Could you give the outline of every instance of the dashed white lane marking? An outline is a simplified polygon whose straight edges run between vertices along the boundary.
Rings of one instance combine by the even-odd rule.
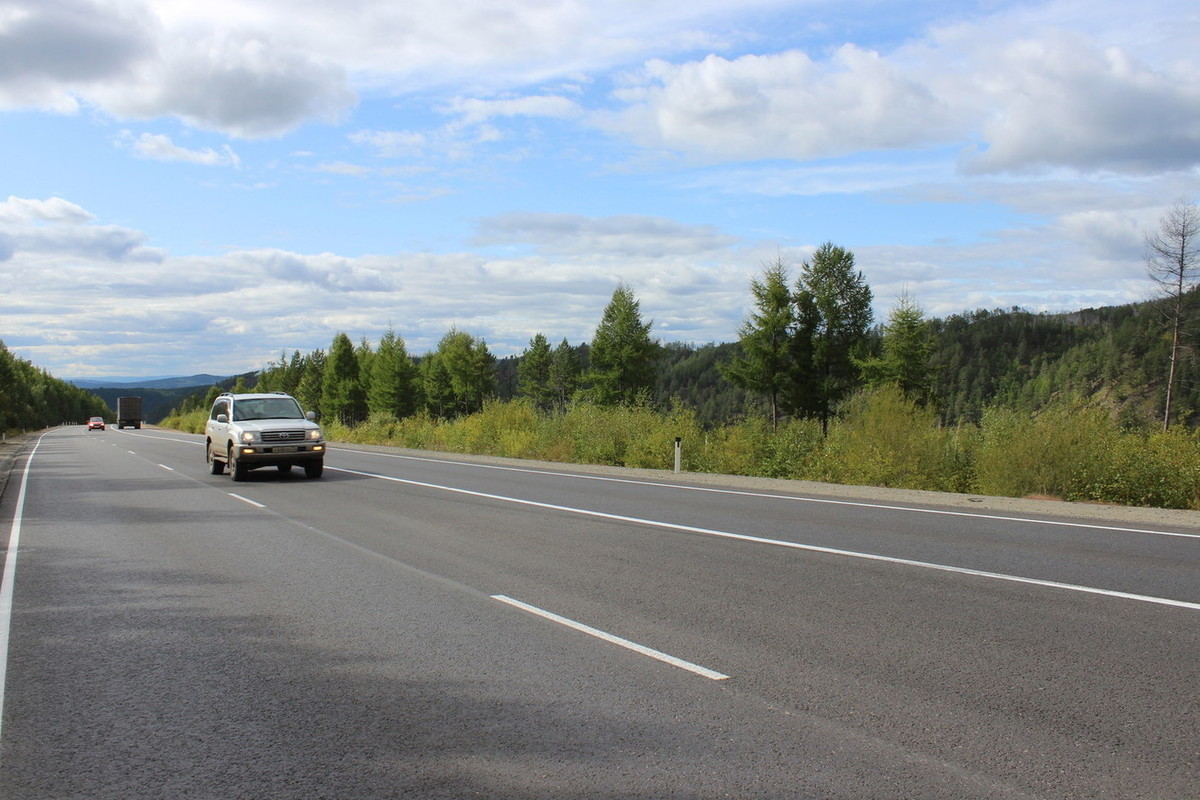
[[[258,508],[267,508],[267,506],[240,495],[230,492],[228,492],[229,496]]]
[[[329,468],[336,471],[398,483],[488,499],[608,520],[642,525],[810,552],[892,564],[1022,584],[1123,599],[1200,611],[1200,603],[1144,595],[955,566],[768,538],[719,530],[546,503],[354,470],[339,468]]]
[[[666,663],[712,680],[727,680],[729,676],[617,636],[503,595],[492,595],[493,599],[594,637]]]

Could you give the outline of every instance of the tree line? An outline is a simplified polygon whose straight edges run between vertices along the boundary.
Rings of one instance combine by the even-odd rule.
[[[55,378],[43,369],[33,366],[31,362],[14,356],[0,340],[0,432],[37,429],[69,422],[82,422],[93,416],[104,416],[111,419],[111,411],[102,399],[65,381]]]
[[[890,386],[919,407],[932,409],[940,425],[979,424],[988,408],[999,406],[1031,414],[1067,397],[1105,406],[1122,426],[1166,425],[1171,419],[1193,426],[1200,420],[1200,367],[1193,355],[1200,343],[1197,321],[1195,206],[1182,205],[1165,220],[1163,229],[1147,240],[1147,267],[1175,275],[1161,298],[1136,304],[1062,314],[1037,314],[1021,309],[978,309],[940,319],[928,319],[913,296],[901,296],[882,324],[873,324],[871,291],[849,250],[828,242],[818,247],[793,278],[789,265],[777,258],[750,282],[751,307],[733,343],[699,345],[656,341],[630,287],[618,285],[589,344],[555,344],[538,332],[520,356],[496,360],[483,340],[451,328],[432,353],[414,358],[396,331],[388,330],[374,349],[364,338],[356,347],[344,332],[336,335],[329,349],[282,357],[259,372],[257,389],[290,392],[325,418],[353,427],[376,415],[401,419],[420,413],[444,421],[480,412],[489,399],[525,399],[541,412],[562,413],[574,402],[689,409],[701,425],[712,427],[761,414],[777,429],[782,420],[815,419],[827,435],[830,421],[860,392]],[[206,398],[192,397],[181,410],[209,406],[216,388]]]
[[[515,390],[499,391],[500,375],[513,369],[500,369],[485,340],[453,327],[443,336],[434,352],[418,357],[411,356],[402,337],[390,328],[374,348],[364,337],[356,347],[345,332],[336,333],[329,349],[281,356],[259,372],[254,388],[258,391],[285,391],[297,397],[305,408],[318,410],[322,418],[353,427],[376,415],[399,420],[422,412],[436,419],[452,419],[481,411],[488,399],[521,396],[544,411],[563,410],[569,403],[581,400],[602,404],[653,403],[660,343],[650,337],[652,323],[641,318],[640,303],[630,288],[622,284],[616,288],[589,345],[573,346],[564,339],[553,348],[544,334],[537,333],[515,365]],[[222,389],[248,390],[244,376],[231,387],[214,386],[205,394],[191,395],[175,412],[182,414],[208,407]]]

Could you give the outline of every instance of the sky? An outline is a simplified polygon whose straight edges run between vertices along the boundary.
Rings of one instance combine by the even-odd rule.
[[[932,318],[995,307],[1053,312],[1136,302],[1153,297],[1142,242],[1173,202],[1200,200],[1200,6],[1193,0],[1007,2],[1001,0],[353,0],[0,0],[0,339],[12,353],[61,378],[233,375],[328,346],[338,332],[373,343],[393,329],[414,356],[432,351],[451,328],[482,338],[497,357],[521,354],[536,333],[577,344],[590,340],[617,286],[632,288],[654,337],[664,342],[731,342],[752,306],[749,282],[779,258],[796,274],[816,247],[828,241],[850,250],[874,295],[877,323],[907,294]]]

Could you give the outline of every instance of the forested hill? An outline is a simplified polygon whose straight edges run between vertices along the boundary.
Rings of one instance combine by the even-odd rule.
[[[1062,314],[1034,314],[1018,309],[1007,311],[979,311],[930,322],[934,345],[932,361],[935,372],[934,400],[946,422],[978,421],[987,405],[999,405],[1033,413],[1055,400],[1079,399],[1109,407],[1123,424],[1161,423],[1171,343],[1161,302],[1150,302]],[[1173,419],[1195,425],[1200,404],[1200,373],[1193,348],[1186,351],[1178,366]],[[1184,343],[1197,343],[1195,326],[1185,333]],[[1188,304],[1195,306],[1197,297],[1192,294]]]
[[[1037,314],[1015,308],[1010,310],[980,310],[927,321],[932,342],[931,364],[934,372],[933,401],[944,424],[979,421],[986,406],[1001,405],[1033,413],[1055,400],[1081,399],[1109,407],[1123,424],[1149,425],[1161,421],[1170,346],[1163,309],[1157,301],[1059,314]],[[660,401],[676,398],[697,409],[698,418],[707,425],[756,411],[756,398],[748,398],[721,377],[716,364],[725,363],[737,352],[737,344],[695,346],[671,344],[663,348],[658,371],[657,394]],[[1193,349],[1189,349],[1178,366],[1174,420],[1195,425],[1200,422],[1200,369]],[[1185,343],[1200,344],[1200,325],[1185,333]],[[1195,294],[1188,301],[1200,311]],[[877,329],[872,336],[877,345],[881,333]]]

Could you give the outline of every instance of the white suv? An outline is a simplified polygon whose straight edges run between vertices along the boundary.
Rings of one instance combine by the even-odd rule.
[[[302,465],[308,478],[319,478],[323,471],[323,460],[326,448],[321,429],[316,423],[314,412],[303,413],[296,399],[285,393],[221,394],[215,401],[206,424],[206,457],[212,475],[220,475],[228,465],[233,481],[243,481],[251,469],[273,465],[283,472],[288,472],[295,466]]]

